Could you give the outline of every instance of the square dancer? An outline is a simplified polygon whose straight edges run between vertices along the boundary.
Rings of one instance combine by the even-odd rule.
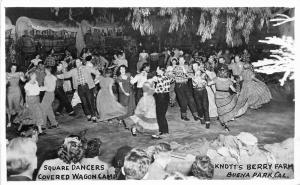
[[[179,57],[179,65],[175,66],[173,70],[173,72],[175,80],[175,91],[179,102],[181,114],[181,119],[185,121],[189,121],[190,120],[187,116],[187,106],[189,106],[195,121],[199,120],[201,118],[199,118],[192,90],[189,86],[188,83],[188,79],[190,78],[188,72],[189,71],[188,66],[185,65],[185,61],[183,57]]]
[[[169,94],[170,90],[171,78],[165,75],[165,69],[161,68],[158,67],[156,71],[158,75],[154,77],[153,80],[155,83],[155,94],[154,94],[156,105],[156,110],[157,120],[159,127],[159,135],[164,135],[169,133],[168,124],[166,117],[166,113],[168,109],[169,101],[170,97]],[[151,136],[154,137],[156,136]]]
[[[150,70],[150,66],[149,63],[144,63],[141,69],[141,72],[135,76],[136,77],[131,78],[130,83],[133,84],[137,83],[136,99],[135,100],[137,105],[139,101],[143,95],[143,84],[147,81],[147,77]]]
[[[49,119],[50,123],[49,129],[50,128],[56,128],[58,127],[58,123],[55,118],[54,112],[52,106],[55,96],[54,92],[56,87],[56,82],[57,78],[53,75],[51,73],[51,69],[53,69],[49,66],[48,65],[45,69],[46,77],[45,75],[44,82],[44,86],[39,88],[42,90],[40,91],[45,91],[45,93],[41,103],[41,107],[43,111],[44,115],[44,121],[45,125],[47,122],[47,118]]]
[[[206,88],[207,84],[206,78],[206,74],[204,71],[204,64],[202,63],[196,62],[192,64],[194,75],[192,78],[193,86],[193,91],[194,97],[200,118],[201,124],[206,124],[206,125],[207,130],[210,126],[209,106],[209,103],[208,96]]]
[[[78,58],[76,61],[76,68],[73,69],[61,75],[58,75],[58,78],[63,79],[68,78],[72,78],[73,86],[78,92],[78,94],[82,103],[83,110],[88,120],[89,121],[93,120],[91,121],[95,122],[97,121],[96,114],[94,91],[95,84],[93,79],[92,74],[94,74],[96,80],[100,75],[99,71],[98,71],[93,68],[82,65],[82,61]]]

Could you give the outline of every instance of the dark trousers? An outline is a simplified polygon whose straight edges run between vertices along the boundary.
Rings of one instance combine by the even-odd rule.
[[[83,110],[86,116],[96,116],[95,111],[95,101],[94,92],[94,88],[90,89],[89,88],[87,84],[83,85],[78,85],[78,94],[82,103]]]
[[[235,87],[237,92],[240,92],[242,87],[242,83],[241,79],[239,75],[234,75],[234,79],[236,80],[235,86],[233,87]]]
[[[201,90],[197,89],[194,89],[194,97],[196,104],[199,116],[201,118],[205,117],[204,118],[205,121],[210,121],[209,112],[209,104],[207,91],[205,88]]]
[[[41,103],[45,94],[45,91],[41,91],[39,95],[40,99],[40,101]]]
[[[158,93],[154,95],[156,104],[156,110],[157,120],[159,127],[159,132],[164,133],[169,133],[168,127],[168,123],[166,117],[166,113],[168,108],[169,100],[169,93]]]
[[[175,89],[176,95],[178,99],[180,107],[181,115],[182,117],[187,116],[187,107],[188,105],[191,111],[194,116],[198,116],[196,105],[194,101],[192,90],[189,86],[188,83],[176,83],[175,85]]]
[[[136,106],[143,95],[143,89],[141,88],[137,88],[136,91],[136,97],[135,95],[136,99],[135,97],[136,102]]]
[[[73,111],[73,109],[69,100],[63,88],[64,87],[56,87],[55,91],[55,95],[56,97],[59,101],[59,105],[56,111],[57,112],[62,113],[63,109],[64,108],[65,108],[67,113],[69,113]]]

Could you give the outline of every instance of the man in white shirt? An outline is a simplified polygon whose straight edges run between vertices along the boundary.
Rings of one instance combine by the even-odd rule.
[[[149,63],[144,63],[141,69],[141,72],[135,76],[135,77],[130,79],[131,84],[133,84],[137,83],[136,99],[135,99],[136,101],[136,105],[139,101],[139,100],[143,95],[143,84],[147,81],[147,77],[149,70],[150,72],[150,67]]]
[[[44,123],[47,123],[47,118],[49,119],[50,123],[49,129],[50,128],[56,128],[58,127],[58,123],[55,118],[54,112],[52,106],[52,104],[54,100],[55,95],[54,93],[56,86],[56,82],[57,78],[51,73],[51,67],[46,67],[45,69],[46,75],[44,79],[44,86],[42,87],[41,88],[42,91],[45,91],[45,94],[41,103],[41,105],[44,115]]]

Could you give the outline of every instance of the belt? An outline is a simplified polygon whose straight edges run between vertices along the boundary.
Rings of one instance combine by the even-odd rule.
[[[78,86],[84,86],[89,84],[86,83],[84,84],[78,84]]]
[[[200,91],[206,89],[205,87],[201,88],[194,88],[194,90]]]
[[[217,90],[215,91],[222,92],[229,92],[229,90]]]
[[[185,82],[176,82],[174,83],[181,84],[185,84],[189,82],[187,81],[183,81]]]
[[[170,92],[165,91],[167,92],[154,92],[157,94],[166,94]]]

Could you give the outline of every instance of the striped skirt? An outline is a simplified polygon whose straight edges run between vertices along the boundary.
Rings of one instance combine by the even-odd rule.
[[[246,106],[255,109],[260,107],[264,104],[270,102],[270,101],[272,98],[271,93],[269,89],[265,83],[261,81],[245,81],[243,84],[240,95],[239,95],[237,104],[237,108],[240,108]]]
[[[216,94],[216,102],[217,110],[220,122],[223,123],[225,123],[229,121],[235,117],[237,113],[236,108],[237,99],[237,95],[235,94],[230,94],[230,92],[225,92],[217,91]]]

